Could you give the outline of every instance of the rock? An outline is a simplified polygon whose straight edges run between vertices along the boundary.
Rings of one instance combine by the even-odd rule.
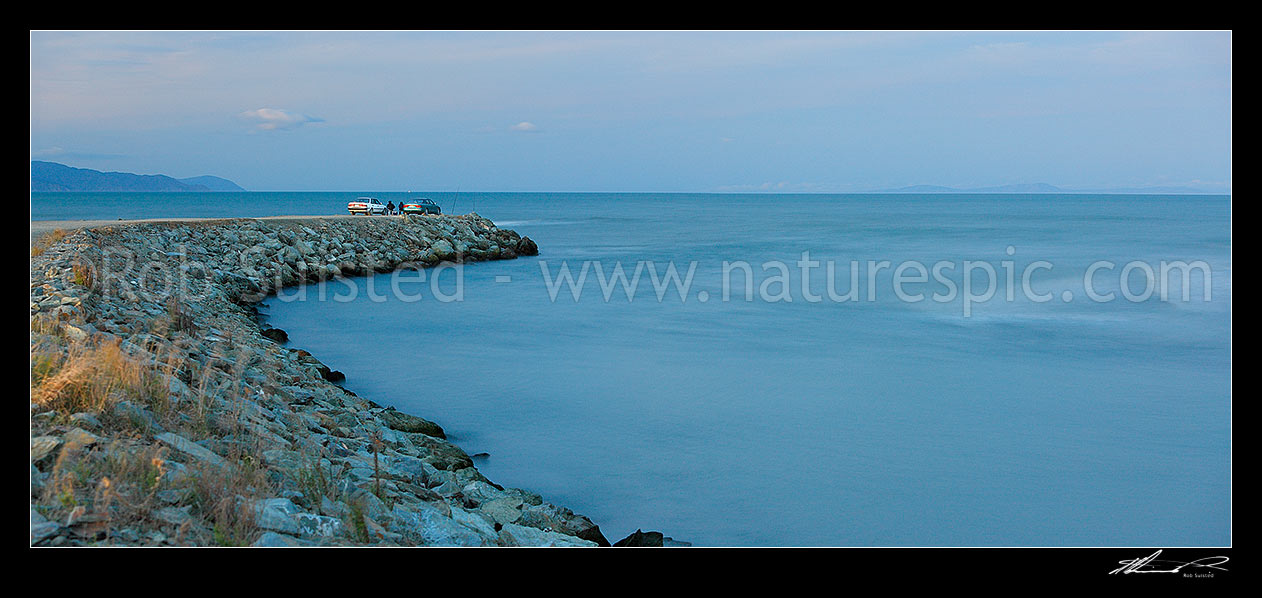
[[[263,336],[279,344],[283,344],[288,342],[289,338],[287,334],[284,330],[277,328],[269,328],[262,331]]]
[[[80,412],[71,415],[69,419],[80,426],[91,429],[98,430],[103,426],[97,417],[90,413],[84,412]]]
[[[69,339],[81,342],[87,340],[91,335],[95,331],[90,324],[79,327],[64,323],[60,326],[62,331]]]
[[[439,425],[426,419],[400,412],[392,408],[388,408],[377,415],[392,429],[413,433],[419,433],[438,438],[446,438],[444,431]]]
[[[58,523],[49,521],[32,507],[31,512],[30,532],[32,545],[36,544],[46,539],[55,534],[63,527]]]
[[[538,255],[538,248],[536,243],[528,237],[522,237],[516,247],[516,252],[521,255],[530,256]]]
[[[179,401],[182,398],[191,394],[191,391],[185,383],[177,377],[169,377],[167,386],[168,391],[173,400]]]
[[[495,523],[488,519],[483,515],[457,507],[450,508],[450,516],[454,522],[477,531],[484,538],[494,538],[498,537],[498,531]]]
[[[662,533],[653,531],[644,532],[638,529],[627,537],[613,544],[614,547],[663,547],[664,543],[664,537]]]
[[[544,504],[542,497],[536,493],[517,488],[507,488],[503,490],[506,495],[518,498],[526,505],[531,506],[538,506]]]
[[[40,436],[31,439],[31,462],[37,462],[41,461],[52,453],[57,447],[61,445],[61,439],[55,436]]]
[[[227,464],[226,460],[208,449],[189,440],[181,436],[169,432],[156,435],[155,439],[169,446],[174,449],[200,460],[209,463],[213,465],[222,466]]]
[[[342,372],[333,370],[312,356],[308,352],[301,350],[295,350],[296,353],[302,362],[314,367],[319,376],[327,381],[334,382],[339,382],[344,380],[345,376]]]
[[[462,486],[454,480],[447,480],[432,489],[434,492],[442,496],[448,497],[462,492]]]
[[[610,543],[603,535],[598,525],[592,523],[587,517],[579,517],[581,523],[577,525],[571,524],[571,527],[577,527],[577,531],[574,534],[575,536],[592,542],[601,547],[609,547]]]
[[[135,405],[127,401],[121,401],[115,405],[111,411],[111,416],[125,421],[134,427],[144,430],[153,430],[161,432],[162,428],[158,423],[155,415],[148,409],[144,407]]]
[[[502,525],[518,521],[522,516],[521,505],[522,507],[522,500],[514,498],[501,498],[489,501],[481,505],[480,510],[494,521]]]
[[[596,543],[571,536],[510,523],[502,526],[499,537],[505,546],[556,547],[597,547]]]
[[[350,515],[351,511],[350,507],[343,502],[333,500],[326,496],[321,497],[320,513],[327,516],[336,517],[340,519],[344,519]]]
[[[274,498],[257,501],[254,506],[256,525],[260,528],[296,536],[329,537],[340,535],[343,531],[343,524],[341,520],[331,517],[302,512],[292,501],[286,498]]]
[[[64,435],[63,439],[68,447],[85,448],[95,445],[100,440],[97,436],[91,433],[78,428],[73,428]]]
[[[483,530],[459,523],[454,519],[428,503],[419,503],[406,508],[396,504],[393,511],[393,518],[389,530],[399,534],[406,540],[422,545],[433,546],[493,546],[498,538],[485,536]]]
[[[260,536],[251,546],[257,547],[281,548],[311,546],[314,545],[312,542],[299,539],[292,536],[282,534],[271,531],[265,531]]]
[[[383,458],[383,469],[386,474],[394,478],[424,486],[432,479],[436,479],[439,474],[438,469],[429,463],[415,457],[404,455],[393,455]]]
[[[52,536],[61,530],[62,526],[55,522],[47,521],[39,524],[32,524],[30,528],[31,544],[36,544]]]
[[[482,475],[476,468],[472,466],[471,460],[468,466],[456,469],[451,473],[456,482],[466,486],[472,481],[483,482],[497,489],[503,488],[495,484]],[[448,445],[457,449],[454,445]]]
[[[446,240],[439,240],[432,245],[430,249],[434,257],[441,261],[451,261],[457,258],[455,249],[451,243]]]
[[[295,472],[301,469],[306,464],[306,460],[299,452],[282,449],[270,449],[262,452],[261,456],[268,465],[273,466],[277,468]]]
[[[552,529],[593,542],[602,547],[607,547],[611,545],[596,524],[586,517],[574,513],[566,508],[546,503],[523,507],[522,518],[517,523],[542,529]]]
[[[159,501],[169,504],[176,504],[189,501],[193,496],[192,490],[187,488],[174,488],[158,491],[155,495]],[[166,463],[163,465],[170,465],[170,463]]]
[[[171,484],[178,484],[189,475],[187,467],[180,463],[172,461],[164,461],[162,466],[165,472],[163,478],[164,481]]]
[[[363,489],[357,488],[347,496],[348,502],[355,504],[369,517],[377,521],[386,521],[392,517],[391,509],[377,496],[371,492]]]
[[[153,512],[153,516],[159,520],[169,524],[179,526],[191,520],[191,517],[188,511],[190,507],[177,508],[169,506],[158,509]]]
[[[430,454],[421,459],[439,470],[450,471],[458,471],[466,469],[472,469],[473,465],[472,459],[459,447],[445,441],[424,435],[415,437],[422,440],[419,445]]]

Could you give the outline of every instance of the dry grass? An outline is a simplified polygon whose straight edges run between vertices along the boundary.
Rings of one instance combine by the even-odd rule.
[[[50,247],[63,239],[68,233],[63,229],[56,229],[41,236],[32,243],[31,250],[32,257],[41,255]]]
[[[203,521],[210,537],[193,538],[197,543],[224,546],[247,546],[259,535],[253,506],[254,500],[274,494],[266,471],[254,457],[242,451],[234,451],[226,459],[236,465],[222,466],[199,464],[188,475],[193,494],[194,514]]]
[[[159,393],[161,386],[159,379],[152,370],[145,368],[139,360],[123,351],[118,340],[98,344],[87,341],[72,341],[67,343],[64,350],[32,350],[31,401],[66,414],[81,412],[100,413],[113,402],[121,398],[149,401]]]
[[[146,447],[127,446],[116,440],[105,453],[102,469],[105,475],[115,480],[118,486],[130,486],[132,499],[140,499],[140,502],[133,502],[131,506],[147,509],[152,504],[154,495],[159,488],[163,478],[167,474],[166,448],[160,445],[150,445]]]
[[[189,358],[177,343],[157,341],[135,349],[117,339],[102,340],[102,335],[86,337],[68,335],[65,319],[37,316],[31,318],[31,402],[55,414],[33,421],[32,435],[49,434],[69,439],[64,429],[77,426],[68,416],[83,412],[101,415],[100,441],[88,447],[67,442],[39,467],[47,474],[32,495],[32,505],[53,520],[82,519],[70,532],[75,541],[111,543],[121,529],[132,535],[126,543],[138,542],[133,534],[163,531],[173,543],[236,546],[250,544],[258,535],[253,505],[259,498],[276,495],[273,483],[258,457],[266,447],[242,422],[245,416],[238,405],[249,390],[243,376],[248,359],[232,357],[204,366]],[[225,467],[185,461],[186,475],[169,475],[177,466],[167,461],[169,449],[150,440],[147,428],[155,424],[190,439],[216,438],[228,446]],[[172,525],[155,517],[164,506],[189,507],[190,518],[171,535]],[[186,307],[175,300],[167,306],[172,328],[195,331]],[[113,409],[120,400],[148,409],[147,417]],[[170,455],[180,462],[184,456]]]
[[[103,453],[100,447],[83,445],[68,439],[60,449],[50,471],[49,482],[44,486],[41,510],[46,517],[64,521],[68,515],[89,516],[93,522],[78,529],[77,533],[85,537],[92,538],[106,533],[117,510],[118,498],[118,489],[108,471],[102,467]]]
[[[213,411],[214,395],[241,392],[230,384],[234,377],[215,368],[199,368],[173,349],[168,354],[156,347],[145,347],[150,355],[131,355],[117,341],[97,342],[67,338],[55,322],[32,321],[32,329],[45,336],[32,350],[31,401],[59,413],[49,422],[64,422],[66,415],[79,412],[102,413],[106,433],[116,436],[91,447],[64,444],[47,470],[49,475],[38,498],[38,508],[51,519],[65,521],[69,515],[90,517],[92,534],[77,536],[90,542],[108,541],[120,529],[171,529],[152,514],[166,503],[158,499],[160,490],[179,490],[184,494],[175,505],[191,505],[190,520],[179,527],[172,541],[184,544],[238,546],[249,544],[259,535],[252,506],[258,498],[274,495],[272,484],[257,456],[263,448],[231,419],[236,416]],[[230,437],[236,443],[225,456],[228,466],[186,463],[187,474],[174,481],[169,476],[168,449],[134,433],[142,425],[123,421],[110,412],[115,402],[124,400],[151,408],[161,426],[189,438]],[[172,377],[193,383],[187,394],[175,395],[167,384]]]

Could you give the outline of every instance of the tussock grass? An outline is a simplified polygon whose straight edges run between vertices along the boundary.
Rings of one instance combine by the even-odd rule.
[[[31,255],[32,257],[41,255],[50,247],[63,239],[68,233],[63,229],[56,229],[44,234],[35,240],[31,247]]]
[[[37,404],[65,413],[87,412],[100,413],[113,402],[121,398],[140,399],[148,402],[161,391],[161,382],[152,370],[143,366],[139,360],[123,351],[118,340],[98,344],[87,341],[69,341],[63,351],[51,350],[32,351],[31,401]]]

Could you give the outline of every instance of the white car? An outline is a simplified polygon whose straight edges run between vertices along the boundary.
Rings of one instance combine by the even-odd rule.
[[[379,199],[370,197],[360,197],[348,203],[348,212],[353,215],[358,214],[370,215],[386,213],[386,206]]]

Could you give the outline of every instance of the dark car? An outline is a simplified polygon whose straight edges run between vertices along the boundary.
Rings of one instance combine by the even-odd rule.
[[[402,214],[440,214],[442,209],[433,201],[427,198],[405,200],[400,203]]]

